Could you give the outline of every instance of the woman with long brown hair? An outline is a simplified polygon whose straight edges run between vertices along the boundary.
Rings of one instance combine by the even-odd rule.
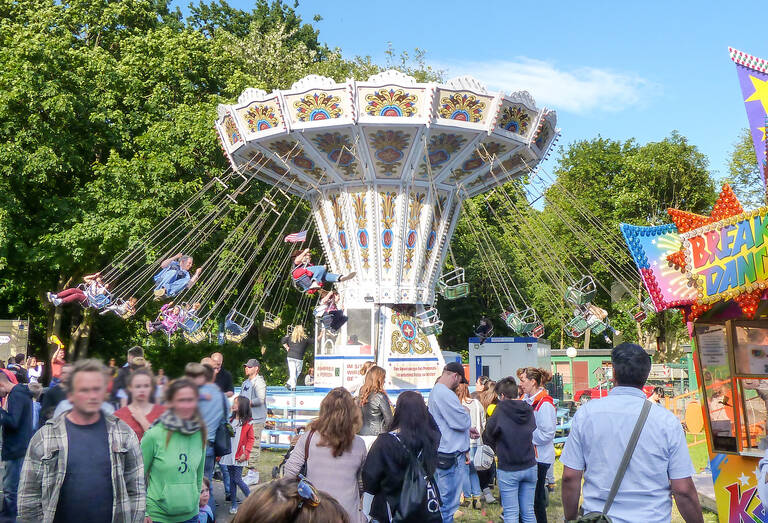
[[[130,399],[129,403],[115,412],[114,415],[122,420],[132,428],[140,441],[154,422],[165,410],[164,406],[150,403],[150,399],[155,391],[155,380],[150,368],[143,367],[133,371],[128,378],[126,384]]]
[[[374,365],[367,372],[364,383],[360,390],[358,401],[360,405],[362,416],[362,427],[358,433],[365,440],[367,450],[379,434],[387,432],[393,416],[391,403],[384,389],[384,384],[386,372],[383,368]]]
[[[170,382],[166,392],[166,410],[149,430],[145,432],[141,444],[147,488],[147,516],[154,522],[188,522],[199,515],[199,500],[204,472],[205,446],[207,439],[205,424],[198,411],[198,387],[189,379],[183,378]]]
[[[358,480],[366,455],[365,442],[356,434],[362,425],[361,412],[350,393],[341,386],[331,390],[321,402],[319,416],[308,425],[307,429],[299,438],[285,465],[285,478],[296,478],[306,463],[306,479],[317,485],[322,485],[323,490],[337,499],[347,512],[351,523],[364,523],[366,519],[361,510]]]

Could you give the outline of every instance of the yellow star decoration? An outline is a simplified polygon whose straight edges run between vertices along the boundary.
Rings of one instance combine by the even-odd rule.
[[[764,81],[754,77],[750,75],[750,79],[756,91],[745,100],[745,102],[756,101],[761,101],[764,110],[768,115],[768,80]]]
[[[762,132],[762,141],[766,141],[766,127],[759,127],[756,129]]]

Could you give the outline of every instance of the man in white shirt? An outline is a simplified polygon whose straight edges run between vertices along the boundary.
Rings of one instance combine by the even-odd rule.
[[[651,366],[650,356],[638,345],[623,343],[613,349],[612,356],[614,387],[606,398],[591,401],[579,409],[573,419],[569,436],[560,459],[564,467],[562,482],[562,497],[565,521],[578,518],[578,505],[583,475],[583,513],[602,511],[621,460],[643,405],[647,400],[642,388],[646,382]],[[674,496],[679,511],[687,523],[704,523],[696,489],[691,478],[694,471],[682,426],[677,418],[664,408],[653,406],[649,414],[613,503],[608,513],[614,523],[668,523],[671,519],[672,503],[670,493]]]

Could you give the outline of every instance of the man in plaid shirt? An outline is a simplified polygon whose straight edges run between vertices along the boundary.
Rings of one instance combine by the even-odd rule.
[[[142,456],[138,440],[133,430],[126,424],[113,416],[104,415],[100,409],[106,393],[107,381],[107,368],[98,360],[82,360],[75,365],[69,377],[68,398],[73,406],[71,411],[47,422],[32,438],[23,465],[18,495],[18,518],[22,521],[53,523],[72,521],[138,523],[144,522],[146,500]]]

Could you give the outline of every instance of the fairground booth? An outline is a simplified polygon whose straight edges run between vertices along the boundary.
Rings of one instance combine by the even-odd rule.
[[[622,230],[655,307],[659,311],[675,307],[681,310],[694,346],[694,360],[697,374],[719,520],[728,523],[768,521],[768,517],[757,494],[758,461],[765,455],[768,441],[768,206],[746,212],[729,186],[725,185],[708,217],[675,209],[667,211],[673,224],[649,227],[622,225]],[[764,166],[766,113],[768,105],[768,63],[732,49],[731,57],[736,63],[755,143],[759,165]]]

